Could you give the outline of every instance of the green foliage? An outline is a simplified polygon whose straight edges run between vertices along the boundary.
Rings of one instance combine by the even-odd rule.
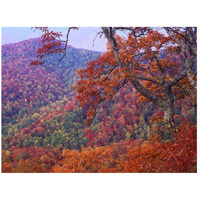
[[[50,172],[57,162],[61,160],[62,164],[62,150],[78,150],[75,152],[81,152],[83,147],[109,146],[113,148],[112,156],[118,158],[120,154],[126,156],[128,149],[133,147],[134,143],[140,141],[149,140],[154,125],[151,121],[151,117],[154,113],[161,119],[163,114],[156,106],[151,103],[138,103],[138,96],[129,83],[116,93],[110,101],[105,101],[98,107],[96,116],[89,126],[85,125],[87,108],[81,108],[73,92],[70,87],[78,80],[76,73],[77,69],[85,68],[89,60],[96,59],[100,53],[68,47],[67,57],[63,59],[60,63],[58,61],[59,55],[48,57],[42,66],[30,66],[30,62],[35,56],[35,52],[39,45],[39,39],[31,39],[20,43],[2,46],[2,146],[3,168],[4,172]],[[187,118],[191,123],[196,123],[196,109],[185,101],[175,104],[176,123],[181,123],[183,117]],[[161,124],[158,130],[163,140],[171,140],[171,134],[169,130],[162,129]]]

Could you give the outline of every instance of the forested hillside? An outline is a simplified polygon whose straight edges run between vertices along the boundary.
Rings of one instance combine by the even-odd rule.
[[[166,127],[163,121],[164,112],[153,103],[145,101],[129,82],[124,83],[124,86],[109,99],[104,100],[97,108],[94,118],[87,123],[88,107],[81,106],[76,93],[72,88],[80,78],[77,75],[77,70],[86,69],[89,61],[97,60],[101,53],[82,49],[78,49],[68,46],[66,57],[59,62],[60,54],[48,56],[43,64],[34,66],[30,64],[36,57],[36,52],[40,46],[40,39],[30,39],[14,44],[7,44],[2,46],[2,172],[9,172],[196,172],[197,168],[196,145],[196,108],[192,102],[189,93],[174,103],[175,128]]]

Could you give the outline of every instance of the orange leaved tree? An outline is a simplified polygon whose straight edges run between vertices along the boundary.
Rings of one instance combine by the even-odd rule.
[[[191,27],[177,28],[165,27],[160,30],[155,28],[121,27],[102,27],[100,35],[104,35],[108,41],[107,51],[96,60],[89,62],[88,67],[77,72],[80,79],[73,88],[78,93],[77,97],[82,107],[88,108],[87,117],[87,123],[95,116],[97,106],[103,101],[111,99],[114,94],[127,83],[131,83],[144,101],[149,101],[153,102],[164,111],[164,118],[167,123],[174,122],[174,102],[179,99],[183,98],[187,96],[192,96],[194,100],[194,104],[196,104],[196,79],[197,47],[197,29]],[[42,45],[38,52],[38,57],[41,58],[51,53],[58,53],[63,52],[61,59],[65,56],[70,29],[78,29],[72,26],[68,31],[64,47],[61,44],[59,33],[50,32],[47,28],[40,28],[44,33],[42,37]],[[124,32],[125,36],[120,36],[119,32]],[[39,64],[36,61],[31,64]]]
[[[108,40],[108,50],[95,61],[91,61],[86,69],[79,70],[78,74],[81,79],[77,83],[75,87],[78,93],[77,97],[83,106],[89,105],[88,120],[90,120],[95,113],[96,108],[100,103],[106,99],[110,99],[119,89],[129,82],[140,94],[144,100],[153,102],[164,111],[164,118],[166,122],[174,122],[174,110],[173,105],[175,101],[188,95],[196,88],[190,83],[195,81],[195,76],[191,69],[196,68],[196,55],[195,48],[191,47],[195,41],[193,41],[189,36],[185,43],[192,43],[192,45],[188,45],[190,48],[183,50],[181,45],[185,40],[184,34],[187,34],[181,29],[179,29],[175,32],[171,32],[170,29],[166,28],[168,35],[149,28],[130,28],[124,29],[130,31],[126,39],[116,34],[116,30],[124,28],[107,28],[103,27],[102,29],[104,34]],[[191,80],[188,78],[187,73],[192,76]],[[192,34],[194,30],[195,29],[191,29]],[[180,40],[182,43],[178,43]]]

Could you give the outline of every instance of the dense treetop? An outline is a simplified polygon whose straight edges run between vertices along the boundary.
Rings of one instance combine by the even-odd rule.
[[[186,65],[189,58],[193,59],[195,49],[183,40],[184,36],[179,36],[170,30],[167,37],[157,31],[147,28],[125,29],[129,31],[127,39],[118,36],[114,31],[123,31],[122,26],[117,28],[102,28],[103,32],[108,40],[108,51],[104,53],[78,49],[58,43],[55,37],[49,42],[47,37],[32,39],[13,44],[2,45],[2,155],[3,160],[2,168],[3,172],[196,172],[196,91],[192,81],[196,81],[195,66],[189,67],[189,73]],[[169,111],[169,106],[172,111],[174,124],[172,128],[166,126],[166,115]],[[182,45],[186,45],[186,54],[184,59]],[[66,48],[66,52],[59,51],[59,48]],[[193,40],[188,32],[187,40]],[[60,36],[46,31],[49,35]],[[50,50],[55,50],[54,54],[47,52]]]

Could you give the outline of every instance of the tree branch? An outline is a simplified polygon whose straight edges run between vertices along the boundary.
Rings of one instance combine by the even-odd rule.
[[[166,76],[167,75],[165,70],[164,70],[159,62],[159,61],[156,55],[154,55],[154,57],[159,68],[162,74],[162,78],[160,80],[160,84],[163,85],[164,81],[164,80]]]
[[[161,86],[160,83],[153,79],[145,77],[142,77],[134,75],[135,78],[141,80],[145,80],[156,84]]]
[[[187,37],[180,33],[174,30],[173,28],[169,27],[165,27],[166,32],[168,29],[169,33],[171,31],[175,33],[184,38],[187,42],[191,44],[191,43],[188,39]],[[166,29],[167,29],[167,30],[166,31]]]
[[[187,75],[188,78],[192,86],[196,89],[196,84],[193,78],[192,77],[192,70],[191,72],[192,67],[196,64],[196,40],[193,42],[189,42],[189,43],[187,46],[186,43],[182,42],[177,38],[169,31],[170,29],[169,27],[164,27],[164,28],[170,37],[171,36],[173,40],[179,44],[181,48],[181,52],[183,56],[184,62],[184,64],[186,68],[182,73],[170,82],[171,86],[172,85],[180,80],[179,78],[183,76],[183,77]],[[191,35],[192,38],[195,39],[194,36]],[[188,52],[190,52],[190,54],[188,57]],[[187,50],[186,46],[187,47],[188,45],[188,50]],[[174,31],[172,28],[171,30]],[[190,32],[192,31],[191,29]],[[184,38],[186,39],[185,36]],[[187,32],[187,29],[186,30]],[[187,40],[188,42],[188,39]],[[193,51],[195,52],[192,52]]]
[[[130,74],[130,81],[132,84],[136,89],[140,93],[151,101],[153,101],[156,105],[161,106],[161,98],[157,96],[153,93],[141,85],[134,76]],[[102,29],[111,46],[113,50],[113,52],[117,61],[119,65],[119,66],[124,67],[126,66],[126,64],[121,62],[120,58],[119,57],[119,51],[116,40],[112,34],[114,32],[110,31],[112,30],[111,26],[109,29],[105,27],[102,27]]]
[[[145,31],[142,31],[138,34],[135,32],[133,28],[129,27],[114,27],[115,30],[123,30],[121,31],[126,30],[132,32],[132,33],[134,36],[135,37],[140,37],[145,35]]]
[[[164,86],[167,88],[168,87],[170,87],[174,85],[187,75],[187,71],[185,70],[183,71],[179,74],[179,75],[174,78],[170,80],[166,83],[165,84]]]
[[[59,60],[59,62],[65,57],[67,49],[68,41],[69,35],[71,30],[73,29],[73,30],[78,28],[76,27],[69,27],[66,37],[65,44],[65,46],[63,50],[64,50],[64,54],[63,55]]]
[[[94,43],[96,39],[98,36],[99,35],[100,35],[99,38],[101,38],[103,34],[102,30],[101,32],[98,32],[93,41],[93,45],[91,46],[94,46]]]

